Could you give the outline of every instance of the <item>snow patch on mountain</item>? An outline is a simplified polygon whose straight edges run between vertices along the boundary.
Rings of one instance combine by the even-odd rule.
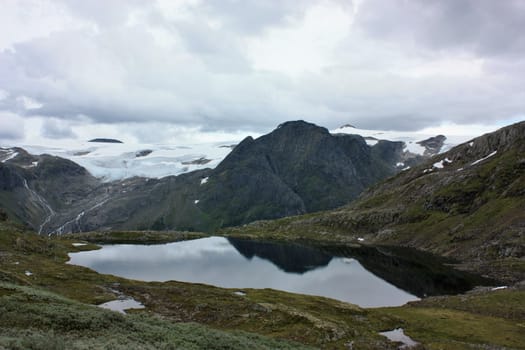
[[[367,129],[360,129],[346,125],[331,131],[332,134],[355,134],[364,137],[367,144],[371,146],[375,145],[379,140],[398,141],[404,142],[405,146],[405,150],[413,154],[424,155],[427,148],[417,142],[424,141],[437,136],[437,134],[433,134],[423,131],[416,131],[412,132],[408,131],[369,130]],[[446,135],[443,145],[439,151],[439,153],[444,153],[459,144],[469,141],[477,135],[471,134],[473,135]]]
[[[482,162],[487,159],[495,155],[496,155],[497,151],[495,151],[491,153],[485,157],[482,158],[475,161],[471,163],[471,166],[473,166],[480,163],[481,162]]]
[[[369,138],[365,138],[365,142],[368,144],[366,145],[373,146],[378,143],[378,140],[376,139]]]
[[[452,161],[450,159],[446,158],[444,160],[437,162],[432,165],[434,166],[432,167],[441,169],[445,166],[452,163]]]
[[[0,162],[4,163],[10,160],[15,158],[18,154],[19,153],[12,149],[0,149]]]
[[[220,147],[226,144],[231,146],[232,140],[227,142],[189,145],[150,144],[112,143],[96,143],[80,142],[62,147],[22,145],[28,152],[36,155],[48,154],[68,159],[84,167],[93,175],[106,181],[120,180],[137,176],[151,178],[159,178],[171,175],[178,175],[200,169],[216,167],[231,151],[231,147]]]

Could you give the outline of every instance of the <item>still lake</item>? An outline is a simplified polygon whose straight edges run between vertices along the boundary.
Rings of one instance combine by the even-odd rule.
[[[127,244],[105,245],[99,250],[71,253],[69,264],[84,266],[100,272],[143,281],[164,281],[173,280],[185,282],[202,283],[227,288],[269,288],[296,293],[323,296],[348,302],[364,307],[397,306],[427,295],[454,293],[469,289],[477,283],[464,276],[453,273],[440,262],[429,263],[425,254],[425,262],[408,260],[406,252],[387,251],[383,248],[313,247],[294,244],[283,244],[218,237],[212,237],[186,241],[155,245],[135,245]],[[411,276],[401,276],[407,273]]]

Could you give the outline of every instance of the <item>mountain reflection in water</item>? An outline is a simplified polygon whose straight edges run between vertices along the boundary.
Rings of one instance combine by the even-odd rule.
[[[99,272],[146,281],[159,281],[176,280],[185,282],[202,283],[228,288],[269,288],[298,293],[323,296],[353,303],[365,307],[393,306],[400,305],[436,291],[452,294],[456,291],[449,291],[450,283],[438,283],[451,269],[439,263],[440,268],[431,267],[432,264],[412,262],[377,248],[356,249],[347,247],[311,247],[295,244],[285,244],[215,237],[158,245],[104,245],[101,250],[71,253],[69,263],[89,267]],[[451,281],[465,288],[464,279],[454,277]]]
[[[229,242],[245,257],[250,259],[256,256],[270,261],[285,272],[302,273],[321,267],[327,266],[333,258],[354,258],[367,270],[395,286],[421,298],[434,295],[459,294],[472,289],[477,286],[494,284],[494,281],[469,273],[454,269],[446,264],[452,262],[436,256],[410,248],[382,246],[355,246],[331,245],[314,247],[295,244],[285,244],[232,238],[228,238]]]
[[[231,245],[236,248],[238,252],[248,259],[252,259],[255,256],[270,261],[275,265],[285,272],[302,274],[308,271],[321,267],[327,266],[332,259],[332,255],[327,254],[318,249],[305,246],[290,244],[280,244],[231,238],[227,238]]]

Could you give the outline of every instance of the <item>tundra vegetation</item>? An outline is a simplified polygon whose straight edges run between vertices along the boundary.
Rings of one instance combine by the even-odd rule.
[[[0,346],[17,349],[37,348],[41,349],[126,348],[185,348],[234,349],[238,348],[273,349],[315,348],[394,349],[398,346],[379,335],[380,331],[401,328],[424,348],[437,349],[467,349],[480,346],[490,346],[494,348],[524,348],[525,290],[519,285],[499,290],[481,290],[458,296],[433,297],[401,307],[366,309],[327,298],[293,294],[272,290],[243,290],[245,295],[235,295],[236,290],[218,288],[206,285],[175,282],[140,282],[97,273],[87,268],[65,264],[68,252],[97,249],[97,246],[88,242],[89,234],[84,234],[86,245],[74,246],[79,241],[78,237],[44,237],[28,231],[23,227],[4,221],[0,225],[1,266],[0,273]],[[92,306],[118,298],[123,295],[131,297],[145,305],[144,309],[131,310],[125,315]],[[122,241],[126,235],[122,232],[114,235]],[[135,241],[137,233],[129,232],[129,239]],[[173,239],[182,238],[174,234]]]

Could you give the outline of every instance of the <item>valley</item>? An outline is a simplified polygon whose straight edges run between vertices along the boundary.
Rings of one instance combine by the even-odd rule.
[[[169,348],[174,342],[185,348],[252,348],[395,349],[399,346],[379,333],[399,329],[417,343],[414,348],[443,349],[495,348],[523,349],[523,318],[525,314],[525,272],[523,235],[525,123],[514,124],[434,155],[407,153],[402,141],[373,141],[357,135],[336,135],[307,122],[290,122],[259,139],[246,138],[215,167],[157,179],[135,177],[113,181],[102,181],[72,161],[48,155],[32,155],[23,150],[5,151],[0,166],[0,202],[5,214],[0,225],[0,291],[2,318],[0,345],[9,348],[46,347],[56,348],[111,347]],[[126,270],[137,272],[153,258],[183,253],[213,257],[212,251],[221,256],[223,265],[238,268],[246,261],[264,261],[269,268],[306,276],[311,271],[324,271],[334,263],[350,275],[333,275],[350,286],[328,284],[326,277],[306,282],[315,288],[311,292],[262,283],[263,271],[219,270],[214,275],[253,276],[257,284],[224,284],[220,281],[185,279],[179,276],[151,278],[165,263],[167,271],[186,262],[196,268],[203,262],[184,258],[163,263],[155,262],[145,276],[121,274],[115,270],[99,269],[100,260],[75,266],[75,257],[93,253],[115,257]],[[367,303],[365,281],[351,275],[365,272],[387,285],[387,297],[378,296],[379,304]],[[128,310],[125,316],[89,306],[130,297],[145,308]],[[349,295],[364,287],[364,301],[321,293],[318,285]],[[131,259],[145,258],[134,270],[132,260],[122,261],[124,253],[111,251],[120,244],[127,248]],[[410,296],[405,300],[390,304],[384,301],[396,294],[388,289],[394,287]],[[195,244],[202,239],[214,239],[216,243],[201,252]],[[198,275],[221,264],[211,259]],[[234,260],[224,259],[221,252],[238,255]],[[171,242],[182,242],[180,246],[170,253]],[[272,280],[294,281],[292,277],[276,277]],[[111,333],[118,330],[123,336],[115,339]],[[48,339],[42,335],[52,331],[54,336]],[[437,140],[427,142],[436,150]],[[189,265],[188,276],[196,272]],[[358,270],[346,269],[353,263]],[[379,293],[383,287],[370,287]]]

